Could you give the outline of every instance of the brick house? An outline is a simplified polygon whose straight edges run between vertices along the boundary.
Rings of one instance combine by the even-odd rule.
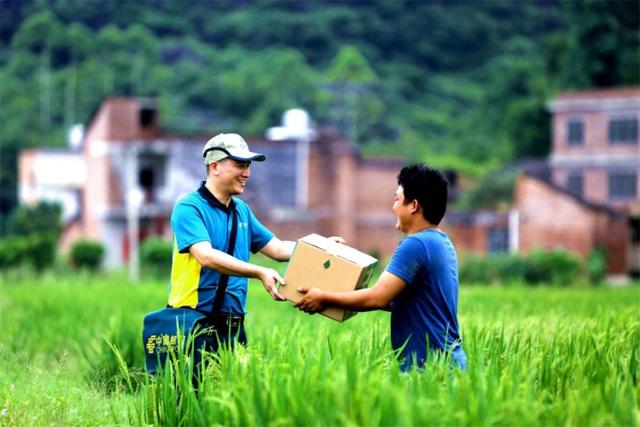
[[[206,177],[206,170],[201,155],[202,146],[212,135],[185,138],[164,133],[159,125],[159,115],[153,101],[127,98],[113,98],[105,101],[89,125],[81,147],[68,150],[27,150],[21,153],[19,160],[19,192],[21,202],[32,203],[42,199],[62,201],[66,223],[61,245],[66,250],[77,237],[102,241],[107,250],[106,264],[109,268],[120,265],[129,258],[129,235],[133,236],[128,218],[135,206],[140,239],[153,235],[163,235],[170,239],[171,231],[168,221],[175,200],[181,195],[197,188]],[[268,161],[255,164],[243,198],[248,201],[261,221],[282,239],[294,239],[313,232],[328,235],[341,235],[354,247],[382,256],[390,256],[401,236],[394,230],[395,217],[390,209],[396,185],[396,176],[405,160],[397,158],[365,159],[359,156],[356,146],[334,131],[309,127],[306,137],[299,137],[285,128],[268,138],[246,138],[252,150],[265,153]]]
[[[525,254],[536,248],[550,249],[560,247],[578,254],[585,260],[594,248],[602,248],[606,254],[607,272],[612,275],[635,274],[636,265],[631,262],[632,252],[629,215],[604,205],[590,202],[551,182],[534,177],[524,173],[516,182],[514,207],[518,215],[518,231],[519,251]]]
[[[616,210],[630,214],[638,214],[640,210],[640,144],[638,138],[638,123],[640,119],[640,88],[617,89],[560,94],[548,105],[553,116],[552,127],[552,150],[549,160],[552,173],[552,182],[567,189],[587,201],[603,204]]]
[[[638,123],[640,119],[640,88],[624,88],[560,94],[548,104],[552,116],[552,150],[544,167],[525,165],[515,186],[513,207],[504,212],[450,213],[448,221],[454,243],[462,252],[481,253],[513,252],[526,253],[536,248],[549,249],[561,247],[577,253],[585,260],[594,248],[604,248],[607,258],[607,272],[613,275],[640,275],[640,144],[638,136]]]

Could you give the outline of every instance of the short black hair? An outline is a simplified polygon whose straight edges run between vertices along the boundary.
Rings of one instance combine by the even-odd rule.
[[[442,219],[446,211],[448,194],[448,183],[444,175],[437,169],[424,164],[413,164],[402,169],[397,177],[398,185],[403,187],[405,203],[409,203],[416,199],[422,208],[424,218],[430,223],[434,225],[438,225]]]

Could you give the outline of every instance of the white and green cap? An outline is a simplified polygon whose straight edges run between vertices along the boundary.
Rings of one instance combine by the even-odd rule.
[[[228,157],[229,158],[240,161],[263,161],[267,158],[262,154],[249,151],[249,147],[245,141],[240,135],[233,133],[226,134],[222,133],[210,139],[205,145],[203,149],[203,155],[206,166],[215,161],[219,161]]]

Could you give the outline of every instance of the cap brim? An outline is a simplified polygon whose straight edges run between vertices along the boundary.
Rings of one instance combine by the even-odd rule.
[[[266,156],[262,154],[243,150],[227,150],[229,154],[229,158],[239,161],[262,161],[266,160]]]

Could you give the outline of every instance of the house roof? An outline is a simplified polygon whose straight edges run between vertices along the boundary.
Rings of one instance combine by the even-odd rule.
[[[636,111],[640,110],[640,87],[623,87],[621,88],[616,88],[575,92],[567,92],[559,94],[547,104],[551,113],[567,113],[588,112],[592,111],[597,112],[623,112]]]
[[[557,100],[593,99],[618,98],[640,97],[640,87],[622,87],[618,88],[610,88],[597,90],[579,91],[563,92],[558,94],[555,98]]]
[[[569,191],[565,188],[552,182],[550,179],[546,179],[529,173],[525,171],[523,174],[531,178],[543,183],[555,191],[572,198],[577,203],[589,209],[607,213],[611,216],[616,217],[621,217],[628,216],[624,213],[614,209],[606,205],[597,203],[587,200],[581,196],[573,193]]]

